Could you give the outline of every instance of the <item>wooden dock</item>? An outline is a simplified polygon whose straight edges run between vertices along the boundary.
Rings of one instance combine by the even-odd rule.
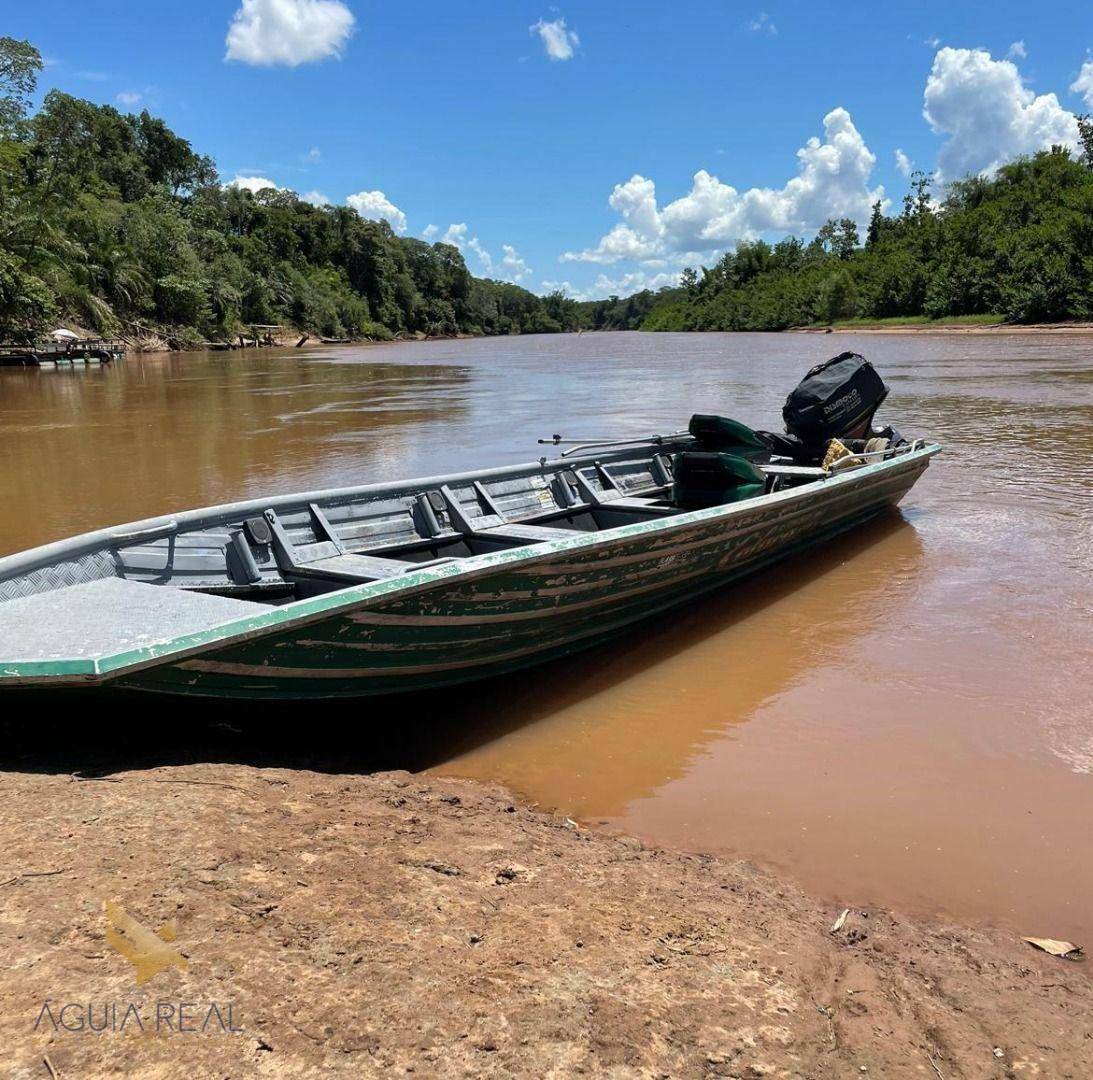
[[[103,339],[87,339],[74,341],[40,343],[28,346],[0,345],[0,366],[33,367],[52,365],[109,363],[124,358],[125,346],[121,342]]]

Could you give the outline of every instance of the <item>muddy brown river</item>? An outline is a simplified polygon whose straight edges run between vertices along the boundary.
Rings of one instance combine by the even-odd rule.
[[[880,416],[910,434],[934,436],[945,448],[896,514],[575,660],[451,695],[438,736],[418,760],[439,772],[503,781],[525,796],[571,816],[686,849],[743,855],[848,905],[876,903],[1010,926],[1023,933],[1093,942],[1093,335],[585,335],[365,347],[134,357],[105,368],[0,370],[0,553],[148,515],[263,494],[391,479],[537,458],[537,435],[631,436],[684,427],[692,411],[721,412],[758,427],[778,426],[783,398],[810,365],[846,347],[873,359],[893,391]],[[401,715],[398,702],[360,711],[377,731]]]

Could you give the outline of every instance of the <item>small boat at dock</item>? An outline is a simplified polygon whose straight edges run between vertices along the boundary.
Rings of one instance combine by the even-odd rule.
[[[883,386],[865,360],[846,354],[813,370],[787,403],[787,435],[756,432],[727,418],[696,414],[685,431],[624,440],[540,440],[565,449],[526,464],[391,483],[277,496],[189,511],[93,532],[0,559],[0,690],[92,686],[227,698],[317,698],[388,694],[486,678],[572,654],[857,526],[903,499],[941,447],[870,426]]]

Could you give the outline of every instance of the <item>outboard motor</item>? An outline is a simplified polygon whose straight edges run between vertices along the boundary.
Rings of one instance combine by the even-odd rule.
[[[813,453],[820,451],[832,439],[869,439],[873,415],[888,395],[888,389],[869,361],[857,353],[845,352],[810,370],[788,397],[782,412],[787,434],[797,439]]]
[[[696,448],[673,455],[673,504],[685,509],[697,509],[748,499],[777,488],[777,477],[772,483],[761,467],[769,463],[773,455],[791,458],[795,463],[827,467],[833,460],[855,453],[878,456],[902,442],[902,436],[891,428],[873,432],[872,423],[876,411],[888,395],[888,388],[870,363],[857,353],[845,352],[811,369],[787,398],[783,411],[786,434],[757,431],[722,415],[694,414],[688,428]]]

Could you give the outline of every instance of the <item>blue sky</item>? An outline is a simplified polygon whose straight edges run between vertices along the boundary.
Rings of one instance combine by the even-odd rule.
[[[991,169],[1012,156],[1075,137],[1073,113],[1093,109],[1093,22],[1088,4],[1065,0],[1048,5],[923,3],[881,11],[875,3],[584,2],[554,6],[517,0],[480,0],[472,5],[406,0],[190,0],[185,4],[105,0],[79,7],[66,0],[10,5],[2,32],[34,41],[49,63],[41,84],[123,108],[149,108],[216,161],[225,181],[273,183],[384,215],[408,235],[446,237],[462,245],[471,271],[515,279],[538,292],[564,281],[575,296],[604,295],[672,281],[682,266],[711,262],[742,238],[812,232],[828,216],[865,217],[875,197],[901,200],[907,163],[944,177]]]

